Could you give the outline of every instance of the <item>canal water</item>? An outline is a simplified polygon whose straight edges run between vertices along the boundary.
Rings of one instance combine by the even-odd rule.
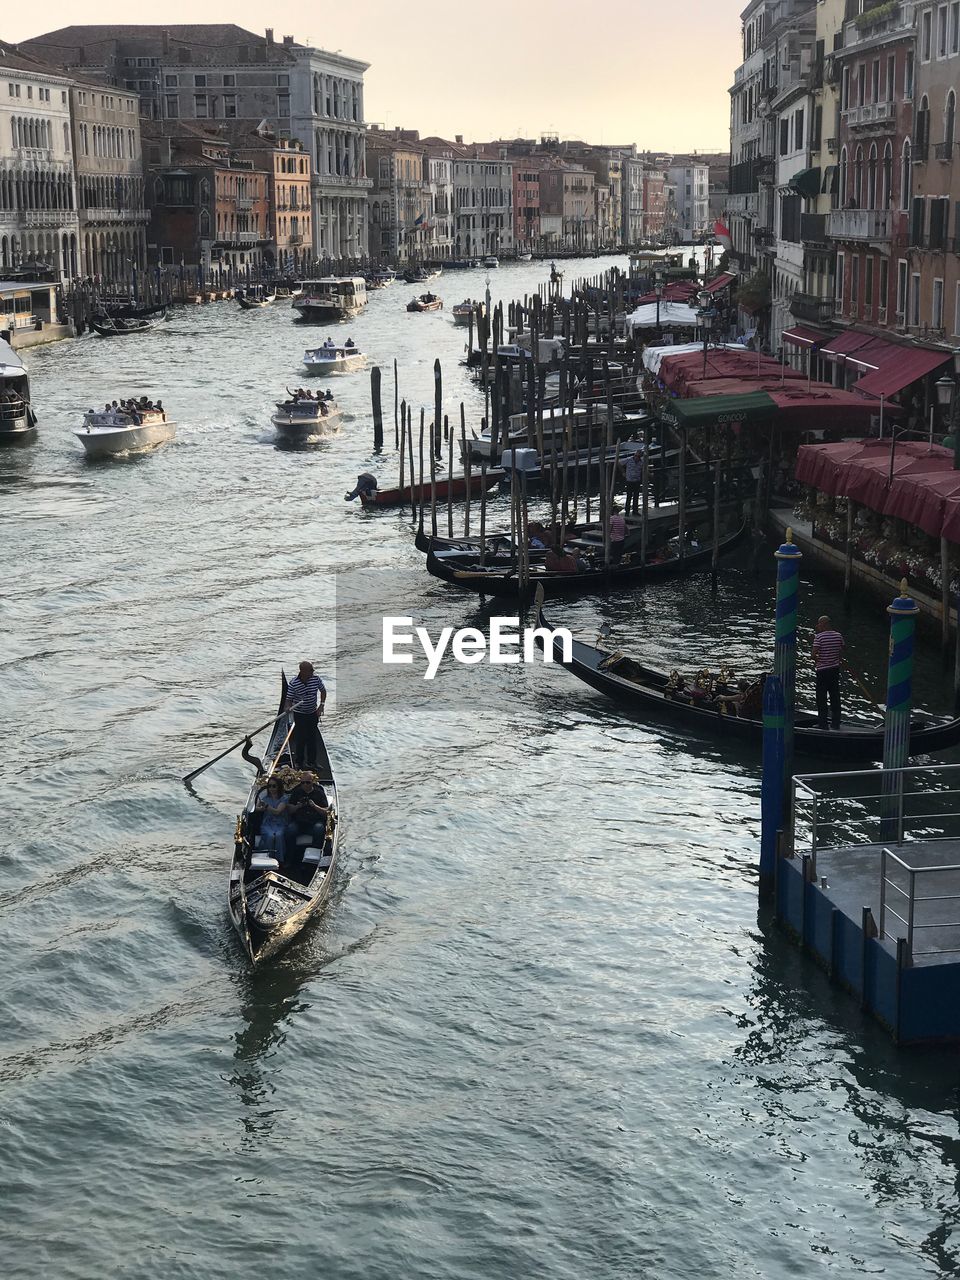
[[[318,451],[277,452],[268,422],[273,401],[301,380],[302,347],[326,335],[296,327],[286,306],[250,314],[226,304],[176,312],[160,333],[119,343],[90,338],[28,353],[40,438],[0,457],[5,812],[0,854],[5,973],[0,995],[0,1252],[5,1277],[262,1277],[626,1278],[960,1275],[956,1054],[899,1053],[757,910],[758,762],[752,755],[630,720],[558,668],[444,668],[432,683],[410,669],[383,681],[351,646],[363,620],[393,606],[432,627],[484,621],[475,601],[428,579],[403,513],[365,514],[342,498],[362,469],[396,476],[393,448],[374,458],[367,377],[339,378],[335,389],[352,419]],[[249,766],[230,756],[185,789],[179,778],[273,712],[280,669],[310,655],[333,686],[326,730],[343,797],[342,868],[327,912],[284,956],[251,973],[225,916],[225,884],[235,820],[250,782]],[[587,638],[607,619],[617,644],[664,666],[762,668],[772,642],[772,546],[723,566],[715,595],[703,577],[553,610]],[[437,281],[445,312],[408,316],[403,284],[377,294],[349,332],[383,368],[389,446],[392,439],[392,359],[415,411],[432,401],[434,357],[442,358],[446,409],[479,424],[479,395],[457,364],[466,334],[451,325],[450,306],[485,287],[481,272],[458,272]],[[178,424],[178,440],[153,457],[89,465],[70,430],[87,406],[141,392],[161,397]],[[833,590],[803,579],[802,638],[825,609],[842,621],[857,665],[881,686],[886,618],[874,602],[845,609]],[[491,272],[493,296],[523,296],[546,277],[545,263]],[[946,698],[937,654],[920,650],[919,700],[940,710]],[[565,264],[568,278],[608,263]]]

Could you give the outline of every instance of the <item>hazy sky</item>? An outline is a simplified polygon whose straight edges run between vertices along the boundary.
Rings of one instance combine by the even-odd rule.
[[[0,35],[11,42],[73,23],[125,23],[138,20],[176,23],[231,21],[261,34],[268,20],[279,40],[284,34],[370,62],[366,83],[366,120],[449,136],[460,133],[468,140],[551,132],[598,142],[635,142],[643,148],[727,150],[729,137],[729,86],[739,59],[739,14],[745,0],[692,0],[673,4],[657,0],[497,0],[459,4],[449,0],[277,0],[266,5],[252,0],[165,0],[158,5],[118,0],[43,0],[42,5],[12,4],[5,12]]]

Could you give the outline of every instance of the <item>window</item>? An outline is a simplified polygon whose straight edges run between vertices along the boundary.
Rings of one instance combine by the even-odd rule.
[[[177,119],[179,115],[179,101],[177,97],[173,95],[168,95],[165,99],[165,118],[172,119]]]
[[[278,88],[289,88],[289,74],[277,74],[277,84]]]
[[[875,103],[880,102],[880,63],[879,59],[875,59],[872,64],[871,71],[871,101]]]
[[[848,157],[846,147],[842,147],[841,151],[839,165],[838,192],[838,200],[841,207],[846,203],[847,197],[848,167]]]
[[[874,260],[872,256],[865,257],[863,274],[864,292],[864,307],[866,312],[871,312],[873,307],[874,265]]]
[[[885,88],[885,102],[892,103],[895,99],[895,74],[896,62],[895,55],[890,55],[887,59],[886,67]]]
[[[946,158],[951,158],[952,149],[954,144],[955,128],[956,98],[952,88],[947,95],[944,119],[944,143],[950,150]]]
[[[881,318],[885,318],[888,301],[888,284],[889,264],[887,258],[881,258],[879,266],[879,307],[881,314]]]
[[[885,145],[881,172],[880,199],[879,208],[886,209],[891,208],[892,192],[892,165],[893,155],[891,142],[887,141]]]
[[[794,150],[799,150],[803,149],[804,143],[804,109],[800,108],[796,113],[794,119],[795,128],[794,133]]]
[[[905,100],[912,100],[914,95],[914,72],[915,58],[914,51],[911,49],[907,51],[905,60],[904,77],[904,96]]]
[[[32,100],[33,96],[33,87],[29,85],[27,87],[27,96],[28,100]]]
[[[851,260],[850,305],[852,309],[856,310],[858,306],[859,296],[860,256],[854,255]]]
[[[835,282],[835,296],[838,306],[842,307],[844,288],[845,262],[845,254],[840,251],[837,255],[837,260]]]
[[[904,139],[901,157],[901,179],[900,207],[904,212],[909,208],[912,195],[912,172],[911,145],[909,139]]]
[[[855,208],[863,208],[863,179],[864,159],[862,147],[858,147],[855,155],[853,177],[853,199]]]
[[[206,95],[196,95],[194,99],[194,110],[195,118],[202,119],[208,117],[208,103]]]
[[[841,93],[841,110],[846,111],[850,105],[850,70],[849,66],[844,66],[842,74]]]
[[[898,264],[897,307],[897,318],[905,322],[907,312],[908,300],[908,285],[907,262],[899,259]]]
[[[779,153],[782,157],[787,154],[789,149],[789,121],[786,117],[780,120],[779,136]]]
[[[165,87],[168,88],[177,88],[179,84],[179,76],[176,74],[167,74],[164,79]]]
[[[235,95],[224,95],[223,101],[224,115],[225,118],[236,118],[237,114],[237,100]]]
[[[280,93],[277,98],[277,113],[279,117],[286,118],[290,117],[290,98],[289,94]]]
[[[205,74],[194,75],[194,88],[201,88],[205,89],[207,86],[207,78]]]
[[[231,88],[236,87],[236,74],[227,73],[223,75],[223,88]]]
[[[950,28],[949,47],[951,55],[956,55],[960,50],[960,0],[956,0],[950,6],[950,19],[949,24]]]
[[[947,200],[940,198],[935,198],[930,200],[930,220],[929,243],[931,249],[944,249],[946,240],[946,222],[949,206]]]
[[[867,170],[867,196],[866,209],[877,209],[877,179],[878,153],[876,143],[870,146]]]
[[[956,289],[955,304],[954,327],[953,329],[954,335],[960,334],[960,282],[957,283]]]
[[[920,54],[921,62],[926,62],[930,60],[932,51],[932,10],[925,10],[922,15],[921,19],[920,42]]]
[[[931,324],[934,330],[941,330],[943,326],[943,289],[944,283],[942,278],[935,278],[933,282],[931,313]]]
[[[68,123],[64,122],[63,127],[63,143],[64,151],[68,154],[70,153],[71,149],[70,128]]]
[[[920,324],[920,277],[919,273],[913,273],[911,279],[910,320],[910,326],[918,328]]]
[[[923,196],[913,197],[910,230],[910,245],[915,246],[923,246],[926,216],[926,202]]]
[[[946,5],[942,5],[938,8],[937,15],[937,57],[940,59],[947,57],[948,43],[948,9]]]

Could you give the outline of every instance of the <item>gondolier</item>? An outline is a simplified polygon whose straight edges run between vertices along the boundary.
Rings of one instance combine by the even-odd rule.
[[[828,729],[828,709],[830,728],[839,729],[841,719],[840,684],[840,667],[844,644],[841,633],[832,628],[830,618],[824,614],[817,620],[812,648],[816,682],[816,699],[818,728]]]
[[[316,764],[317,738],[317,722],[323,711],[326,698],[325,684],[315,673],[313,665],[306,660],[299,664],[298,675],[289,682],[285,709],[294,711],[293,750],[300,768],[309,768]]]

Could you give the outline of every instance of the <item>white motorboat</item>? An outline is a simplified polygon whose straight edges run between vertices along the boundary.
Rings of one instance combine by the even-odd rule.
[[[471,317],[476,304],[471,299],[467,299],[462,302],[454,305],[452,309],[453,321],[455,325],[465,327],[469,326]]]
[[[30,389],[27,373],[20,359],[5,340],[0,339],[0,442],[21,442],[34,439],[36,424],[36,416],[30,404]]]
[[[495,255],[484,256],[482,261],[483,267],[489,269],[499,268],[499,260]]]
[[[336,401],[332,400],[295,397],[283,402],[277,402],[271,421],[277,432],[279,441],[286,444],[305,444],[338,430],[342,422],[342,412]]]
[[[326,277],[318,279],[304,281],[302,294],[292,300],[292,306],[303,320],[310,322],[342,321],[360,313],[366,305],[366,285],[363,277]]]
[[[362,368],[366,361],[366,356],[354,346],[338,346],[331,344],[304,351],[304,364],[308,372],[322,375],[350,373]]]
[[[151,450],[175,438],[175,424],[162,410],[140,409],[133,411],[88,411],[84,416],[83,427],[73,432],[81,442],[88,457],[98,458],[122,455]]]

